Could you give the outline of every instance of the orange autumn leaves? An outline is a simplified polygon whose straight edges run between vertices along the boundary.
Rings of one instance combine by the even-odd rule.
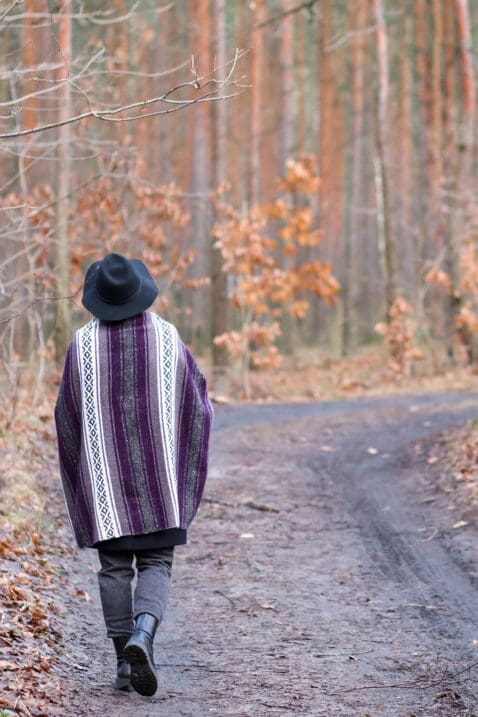
[[[229,298],[236,312],[239,327],[215,338],[216,343],[226,347],[232,359],[242,358],[244,372],[251,365],[257,368],[273,368],[280,364],[280,353],[275,343],[281,332],[279,321],[286,315],[303,320],[309,308],[309,297],[315,296],[330,304],[334,303],[340,287],[332,272],[331,263],[307,259],[320,242],[320,233],[314,226],[314,211],[311,205],[320,185],[313,158],[305,157],[298,160],[288,160],[286,174],[276,182],[279,195],[274,201],[263,205],[255,205],[241,212],[220,198],[224,192],[218,193],[215,210],[225,218],[217,222],[213,230],[214,246],[220,250],[223,260],[223,268],[232,279]]]
[[[413,307],[402,298],[398,297],[393,304],[389,312],[389,323],[382,322],[377,324],[375,329],[380,335],[384,336],[384,341],[390,353],[389,368],[397,374],[408,375],[414,362],[424,358],[423,354],[414,344],[415,338],[416,322],[412,319]]]
[[[454,277],[438,266],[433,266],[424,273],[424,283],[449,297],[449,301],[454,302],[456,307],[453,318],[454,326],[454,341],[456,348],[465,353],[470,350],[474,335],[478,333],[478,255],[473,237],[467,236],[464,240],[464,246],[459,263],[459,275]],[[397,375],[409,375],[414,362],[424,358],[424,354],[415,346],[418,323],[413,319],[414,309],[403,297],[398,297],[392,306],[388,316],[388,322],[376,324],[375,330],[382,335],[390,354],[389,368]]]

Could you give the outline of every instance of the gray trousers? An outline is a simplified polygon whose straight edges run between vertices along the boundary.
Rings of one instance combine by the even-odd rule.
[[[153,615],[161,622],[166,608],[169,592],[174,550],[174,546],[133,551],[98,550],[101,567],[98,576],[100,595],[107,632],[109,638],[132,634],[134,626],[133,620],[141,613],[148,613]],[[137,579],[133,598],[132,581],[136,574]]]

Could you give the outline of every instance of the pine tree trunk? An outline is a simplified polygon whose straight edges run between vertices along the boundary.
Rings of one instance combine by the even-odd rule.
[[[468,0],[455,0],[454,6],[456,15],[457,31],[459,47],[462,96],[464,115],[462,140],[460,144],[460,155],[457,164],[457,185],[458,203],[453,215],[453,225],[448,244],[449,270],[452,284],[451,305],[450,309],[452,330],[455,326],[455,318],[461,307],[460,267],[461,239],[466,235],[469,225],[473,220],[474,202],[473,179],[473,162],[475,142],[474,129],[476,114],[476,95],[473,62],[473,54],[470,15]],[[469,358],[474,359],[472,342],[473,338],[470,332],[466,347]]]
[[[21,40],[23,67],[28,71],[24,76],[23,85],[23,94],[28,95],[35,92],[36,86],[33,69],[38,64],[36,55],[37,39],[34,29],[34,20],[30,15],[38,11],[38,0],[24,0],[24,11],[26,16],[22,25],[22,42]],[[35,97],[31,97],[24,100],[23,105],[22,118],[23,129],[30,129],[35,126],[36,114],[37,110]]]
[[[249,176],[248,180],[249,188],[249,204],[255,204],[261,202],[261,178],[262,174],[261,167],[262,122],[263,116],[262,94],[264,83],[264,59],[263,44],[264,28],[256,26],[265,18],[264,0],[257,0],[254,7],[252,17],[253,21],[251,55],[250,59],[251,69],[250,81],[251,87],[251,146]]]
[[[280,86],[280,104],[278,108],[279,113],[280,135],[279,173],[283,175],[287,159],[293,156],[295,149],[295,127],[294,104],[293,100],[294,78],[293,62],[294,58],[293,44],[294,34],[293,16],[287,14],[281,22],[280,49],[280,73],[281,77]],[[282,10],[285,14],[291,5],[290,0],[282,0]]]
[[[349,27],[351,33],[358,32],[351,48],[350,68],[352,76],[351,80],[352,88],[352,142],[350,202],[348,204],[348,226],[344,232],[344,281],[342,289],[343,303],[342,344],[342,354],[346,356],[356,344],[358,335],[357,318],[356,312],[358,308],[360,296],[356,254],[361,220],[360,209],[361,197],[362,163],[363,103],[364,79],[364,37],[361,33],[367,24],[367,5],[359,0],[349,4]]]
[[[227,331],[228,310],[227,287],[227,275],[222,268],[222,255],[218,249],[212,248],[211,282],[212,300],[212,334],[213,338]],[[227,179],[226,164],[227,116],[225,102],[216,102],[213,108],[214,112],[214,145],[213,160],[214,182],[216,187]],[[225,0],[214,0],[215,54],[215,60],[219,70],[219,76],[224,77],[227,72],[226,63]],[[217,388],[227,362],[227,352],[225,348],[212,343],[212,352],[214,375],[214,387]]]
[[[68,225],[70,180],[71,125],[66,124],[59,128],[57,155],[57,195],[55,229],[55,245],[54,268],[57,296],[62,297],[67,297],[70,292],[69,282],[70,264],[70,257]],[[58,59],[62,62],[62,66],[58,72],[58,81],[64,80],[69,74],[71,67],[72,23],[71,19],[68,15],[70,8],[69,0],[60,0],[59,4],[58,27],[58,42],[59,48]],[[71,317],[70,304],[67,298],[59,298],[57,302],[57,309],[55,331],[55,344],[57,361],[63,361],[71,336]],[[71,116],[71,85],[66,81],[60,88],[58,98],[59,105],[58,120],[61,121]]]
[[[297,105],[298,109],[297,126],[297,149],[296,154],[300,155],[304,153],[306,148],[307,118],[306,113],[306,84],[305,69],[306,63],[305,52],[306,46],[305,17],[303,11],[296,14],[296,36],[297,58],[297,67],[296,71],[298,96]]]
[[[194,195],[192,202],[191,222],[193,235],[193,244],[196,254],[193,270],[195,278],[209,277],[211,270],[211,240],[209,234],[211,226],[211,213],[208,195],[211,187],[211,103],[195,104],[191,117],[193,125],[192,170],[192,191]],[[203,76],[211,71],[210,40],[211,30],[208,0],[200,0],[193,6],[193,24],[194,50],[196,66],[199,76]],[[195,349],[200,352],[210,345],[211,337],[211,325],[210,292],[207,286],[196,289],[192,307],[192,318],[193,340]]]
[[[412,227],[411,197],[412,189],[412,147],[413,143],[412,130],[412,72],[410,48],[412,37],[412,2],[408,2],[402,10],[400,21],[400,38],[399,57],[400,55],[398,110],[398,135],[396,161],[398,169],[398,189],[400,201],[400,218],[398,229],[398,236],[401,241],[401,269],[402,275],[406,280],[406,285],[410,294],[414,296],[417,290],[416,277],[414,270],[414,251]]]
[[[376,110],[376,131],[377,165],[379,176],[379,189],[381,196],[377,202],[381,207],[382,214],[381,227],[383,234],[386,281],[385,292],[387,314],[398,295],[398,274],[397,251],[395,240],[392,234],[392,223],[391,218],[392,210],[389,173],[390,169],[388,137],[388,99],[389,89],[387,33],[384,16],[382,0],[373,0],[372,5],[374,18],[376,25],[376,35],[378,74],[378,96]]]

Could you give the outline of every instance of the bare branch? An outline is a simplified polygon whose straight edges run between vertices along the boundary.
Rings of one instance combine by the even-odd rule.
[[[86,71],[96,59],[104,53],[104,49],[103,48],[96,53],[96,54],[92,56],[84,67],[76,76],[71,78],[67,76],[62,80],[54,83],[52,86],[24,95],[21,97],[5,101],[0,103],[0,107],[17,106],[22,102],[28,99],[35,98],[55,91],[62,87],[66,82],[81,79]],[[57,64],[56,68],[64,67],[64,62]],[[35,80],[39,78],[31,78]]]
[[[24,315],[28,310],[38,303],[42,302],[57,301],[66,299],[73,300],[78,295],[81,290],[83,285],[81,285],[73,294],[66,296],[55,296],[37,297],[31,301],[28,305],[18,312],[4,319],[0,320],[0,325],[4,325],[19,317]]]
[[[72,19],[80,19],[98,25],[109,25],[123,22],[131,18],[137,11],[140,6],[139,0],[137,0],[129,11],[123,15],[111,17],[113,10],[98,11],[90,13],[62,13],[62,17],[68,17]],[[0,20],[4,19],[4,24],[8,24],[12,27],[17,27],[16,23],[28,19],[47,20],[49,25],[51,24],[52,14],[48,12],[33,12],[31,13],[22,13],[8,17],[4,16]],[[164,6],[158,8],[154,11],[158,14],[168,11],[174,7],[174,3],[172,2]],[[18,3],[14,1],[8,10],[8,12]],[[37,23],[35,27],[42,27],[42,23]]]
[[[306,9],[312,12],[313,7],[316,5],[319,0],[308,0],[288,10],[271,17],[259,23],[253,25],[253,29],[259,29],[270,24],[280,21],[286,17],[301,11],[301,10]]]
[[[372,33],[376,31],[376,25],[372,24],[366,28],[358,30],[352,30],[339,37],[338,39],[332,42],[324,48],[325,52],[330,52],[340,47],[351,39]]]
[[[16,5],[20,4],[21,0],[13,0],[8,7],[4,10],[2,15],[0,15],[0,23],[8,14]]]
[[[243,55],[243,51],[236,49],[230,70],[225,80],[217,80],[213,78],[201,85],[202,78],[198,77],[193,81],[181,83],[159,96],[136,102],[116,108],[104,110],[90,110],[62,121],[53,122],[29,129],[4,133],[0,133],[0,139],[10,139],[29,135],[70,124],[92,117],[105,121],[121,122],[139,119],[149,116],[154,116],[171,113],[194,104],[227,99],[241,93],[238,92],[226,95],[216,95],[221,87],[228,86],[239,86],[239,80],[232,80],[231,78],[239,58]],[[182,88],[189,87],[195,90],[204,89],[210,85],[217,85],[216,89],[199,97],[180,100],[173,100],[168,96]],[[150,106],[161,102],[173,105],[175,107],[156,111],[147,115],[143,114],[137,114],[117,118],[113,115]]]

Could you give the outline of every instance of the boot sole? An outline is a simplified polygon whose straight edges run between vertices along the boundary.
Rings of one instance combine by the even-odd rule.
[[[152,696],[156,693],[158,684],[154,668],[151,667],[148,657],[144,650],[140,647],[135,645],[128,645],[124,651],[124,655],[130,665],[131,669],[130,683],[135,691],[144,696]]]

